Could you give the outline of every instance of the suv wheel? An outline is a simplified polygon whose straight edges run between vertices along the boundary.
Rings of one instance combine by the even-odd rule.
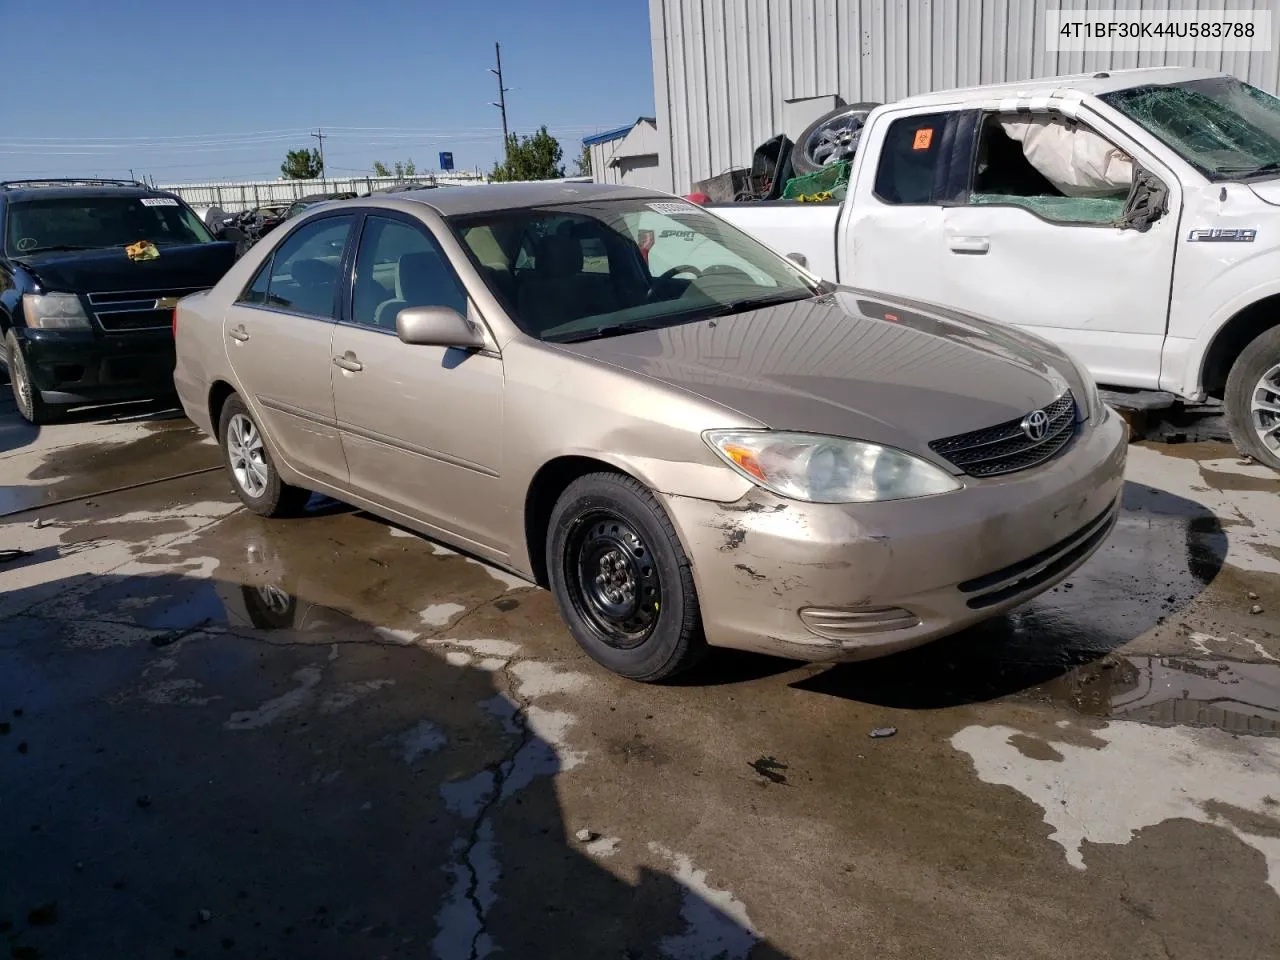
[[[663,680],[694,665],[706,651],[699,605],[689,561],[661,504],[645,486],[632,478],[614,473],[595,473],[577,479],[564,491],[553,510],[546,550],[550,584],[562,616],[577,641],[589,655],[616,674],[646,682]]]
[[[1280,470],[1280,327],[1274,327],[1255,338],[1238,356],[1229,373],[1225,395],[1226,418],[1233,441],[1239,451],[1276,470]]]
[[[33,425],[43,425],[54,421],[57,408],[49,405],[42,398],[39,391],[32,382],[20,344],[11,328],[5,338],[5,357],[14,400],[20,414]]]
[[[239,396],[231,395],[224,404],[220,417],[218,434],[226,466],[237,496],[254,513],[267,517],[287,516],[300,512],[309,498],[309,492],[283,482],[271,459],[261,429]]]

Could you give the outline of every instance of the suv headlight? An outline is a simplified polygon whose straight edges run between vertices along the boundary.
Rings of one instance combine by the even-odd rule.
[[[90,329],[90,323],[78,295],[67,293],[49,293],[45,294],[24,294],[23,299],[24,314],[27,327],[34,329],[50,330],[63,329]]]
[[[810,434],[753,430],[714,430],[703,433],[704,440],[728,465],[754,483],[782,497],[816,503],[848,503],[882,501],[930,496],[960,489],[963,485],[938,466],[898,449],[862,441]]]

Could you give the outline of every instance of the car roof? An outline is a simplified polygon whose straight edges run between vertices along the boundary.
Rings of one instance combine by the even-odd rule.
[[[670,195],[647,189],[628,186],[587,182],[543,181],[460,186],[429,190],[418,190],[378,195],[379,199],[402,199],[432,207],[443,216],[454,216],[506,209],[590,201],[635,198],[666,198]],[[363,197],[351,203],[368,202],[370,198]]]
[[[894,102],[893,106],[918,106],[952,104],[958,100],[1023,98],[1046,96],[1052,93],[1072,92],[1085,96],[1094,96],[1139,86],[1170,84],[1228,76],[1220,71],[1188,67],[1156,67],[1109,70],[1090,73],[1038,78],[1015,82],[936,91],[906,98]]]
[[[65,185],[55,186],[35,186],[27,187],[17,186],[0,189],[0,195],[11,201],[21,201],[31,199],[102,198],[144,198],[161,197],[178,199],[177,195],[168,191],[139,186]]]

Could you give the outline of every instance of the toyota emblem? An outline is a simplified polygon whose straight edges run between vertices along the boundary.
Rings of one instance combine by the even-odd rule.
[[[1025,435],[1034,442],[1038,442],[1044,439],[1047,434],[1049,425],[1049,416],[1042,410],[1035,410],[1026,416],[1021,422],[1020,426]]]

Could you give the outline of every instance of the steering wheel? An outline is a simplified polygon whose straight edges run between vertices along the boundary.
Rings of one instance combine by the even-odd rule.
[[[744,269],[730,265],[723,264],[710,267],[706,270],[701,272],[700,276],[739,276],[748,280],[752,280],[751,276]]]
[[[680,274],[685,273],[692,274],[695,278],[703,275],[703,271],[691,265],[678,265],[664,272],[659,278],[661,280],[669,280]]]

